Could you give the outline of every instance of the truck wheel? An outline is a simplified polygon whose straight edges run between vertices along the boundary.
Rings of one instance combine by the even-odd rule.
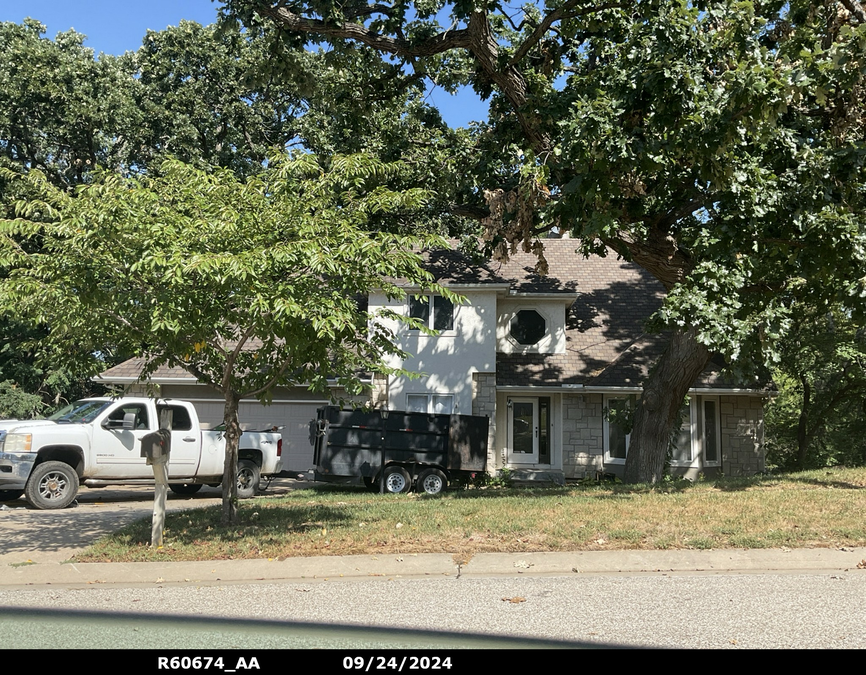
[[[184,484],[170,484],[169,487],[174,494],[185,495],[191,495],[197,493],[203,486],[200,484],[186,483]]]
[[[260,482],[260,469],[253,461],[247,460],[242,460],[238,462],[238,497],[241,499],[247,499],[255,496],[258,491]]]
[[[410,492],[411,487],[411,478],[408,472],[402,466],[391,466],[385,468],[385,488],[386,492],[394,494]]]
[[[0,502],[12,501],[17,499],[21,497],[24,492],[23,490],[0,490]]]
[[[79,488],[79,479],[74,469],[66,463],[58,461],[47,461],[35,466],[29,478],[25,490],[25,495],[28,502],[37,509],[62,509],[72,503],[76,496]]]
[[[418,491],[433,495],[439,494],[445,491],[448,483],[445,474],[441,471],[434,468],[423,471],[419,476],[417,485]]]

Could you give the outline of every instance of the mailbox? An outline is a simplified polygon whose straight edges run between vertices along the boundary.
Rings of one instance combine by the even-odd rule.
[[[147,465],[153,464],[155,460],[161,460],[166,463],[170,454],[171,444],[171,432],[166,429],[159,429],[142,437],[141,442],[141,457],[147,458]]]

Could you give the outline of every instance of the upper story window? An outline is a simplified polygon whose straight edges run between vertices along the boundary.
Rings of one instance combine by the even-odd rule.
[[[446,414],[453,414],[453,396],[449,394],[448,395],[436,394],[407,394],[407,411],[411,413]]]
[[[409,316],[420,320],[426,324],[428,328],[438,331],[454,330],[453,317],[454,313],[453,304],[450,300],[441,296],[423,296],[410,296],[409,303]]]
[[[512,338],[520,345],[533,345],[538,343],[546,334],[546,321],[536,310],[521,310],[511,319],[509,332]]]

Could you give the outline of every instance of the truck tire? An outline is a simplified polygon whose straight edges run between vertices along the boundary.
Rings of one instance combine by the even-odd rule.
[[[19,498],[23,495],[24,491],[22,490],[0,490],[0,502],[13,501]]]
[[[201,484],[187,483],[182,484],[169,484],[170,490],[176,494],[181,495],[191,495],[196,493],[203,487]]]
[[[247,499],[255,496],[259,490],[260,478],[260,468],[252,460],[240,460],[238,463],[238,498],[243,499]]]
[[[405,493],[410,491],[412,484],[411,478],[406,469],[401,466],[394,465],[385,468],[385,491],[392,494]]]
[[[417,486],[418,491],[433,495],[440,494],[446,490],[448,483],[446,476],[442,471],[433,468],[422,471],[418,479]]]
[[[65,508],[75,500],[79,487],[79,479],[77,474],[71,466],[63,462],[57,461],[47,461],[35,466],[31,473],[25,488],[25,496],[27,500],[33,507],[44,510]]]

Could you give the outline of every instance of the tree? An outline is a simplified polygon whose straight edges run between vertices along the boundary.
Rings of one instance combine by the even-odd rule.
[[[781,358],[774,377],[779,389],[769,408],[766,421],[769,456],[783,466],[803,469],[830,464],[866,463],[866,328],[851,319],[850,312],[838,307],[817,316],[813,308],[804,306],[796,315],[780,350]]]
[[[83,46],[85,36],[72,30],[58,35],[55,40],[44,39],[45,26],[28,18],[22,24],[0,23],[0,52],[4,65],[0,72],[0,166],[20,170],[39,169],[57,186],[73,186],[83,182],[96,165],[112,168],[123,163],[128,152],[132,133],[142,122],[141,114],[135,107],[131,94],[134,87],[133,65],[128,58],[102,55],[97,59],[92,50]]]
[[[125,175],[158,174],[163,162],[172,156],[201,168],[224,167],[243,178],[265,169],[269,153],[297,144],[319,155],[327,169],[328,156],[366,150],[388,163],[404,157],[404,169],[382,176],[395,191],[407,188],[436,173],[441,163],[457,164],[440,137],[453,133],[422,103],[423,87],[402,77],[403,107],[385,105],[374,84],[380,79],[396,81],[399,69],[364,54],[353,54],[334,65],[333,55],[300,52],[292,62],[272,66],[275,36],[263,30],[242,32],[234,26],[202,26],[190,21],[145,35],[140,50],[117,57],[96,54],[83,46],[85,36],[71,31],[47,39],[44,25],[29,19],[22,24],[0,23],[0,129],[0,165],[22,175],[37,168],[53,186],[66,189],[91,182],[98,166]],[[76,372],[44,360],[37,364],[31,346],[48,328],[23,325],[5,317],[0,322],[0,384],[0,415],[38,414],[69,399],[103,391],[84,371]],[[40,197],[29,183],[0,176],[0,217],[14,217],[13,203]],[[431,229],[442,229],[435,200],[448,200],[449,187],[440,183],[423,212],[415,209],[415,221],[429,219]],[[405,219],[370,213],[369,229],[407,228]],[[118,345],[101,347],[106,366],[128,356]],[[34,253],[41,244],[37,237],[18,241],[27,250]]]
[[[398,298],[404,293],[392,279],[403,279],[422,288],[436,288],[421,264],[418,246],[439,243],[439,239],[374,233],[367,228],[370,218],[391,211],[410,214],[427,196],[420,190],[394,192],[379,185],[404,169],[359,155],[333,158],[326,173],[312,155],[273,159],[265,171],[241,181],[229,170],[206,172],[175,161],[165,162],[158,175],[131,180],[106,172],[73,195],[50,186],[39,173],[28,180],[44,199],[18,204],[21,218],[0,221],[1,262],[10,272],[0,283],[0,305],[13,319],[49,329],[34,346],[47,359],[66,360],[85,353],[91,371],[98,371],[103,345],[116,345],[147,360],[142,380],[162,364],[180,367],[224,394],[227,457],[223,485],[223,521],[232,522],[236,515],[239,399],[254,396],[267,403],[276,385],[304,384],[323,393],[334,378],[350,394],[361,393],[360,374],[386,372],[384,357],[401,351],[395,337],[356,302],[375,288]],[[19,242],[39,237],[43,244],[33,252],[24,251]]]
[[[490,118],[473,137],[474,162],[461,173],[477,200],[464,206],[486,218],[487,236],[497,256],[519,244],[540,254],[539,270],[544,271],[543,234],[568,231],[579,238],[584,254],[618,254],[650,271],[668,291],[664,305],[653,326],[670,334],[669,346],[648,377],[635,416],[624,476],[628,482],[661,480],[667,447],[686,393],[717,351],[737,370],[746,374],[750,363],[772,362],[798,302],[821,309],[840,299],[861,315],[864,295],[864,93],[866,15],[858,1],[792,2],[557,0],[517,8],[502,2],[271,2],[264,0],[228,0],[225,15],[252,25],[264,16],[298,41],[328,42],[336,51],[358,43],[447,88],[467,84],[490,103]]]

